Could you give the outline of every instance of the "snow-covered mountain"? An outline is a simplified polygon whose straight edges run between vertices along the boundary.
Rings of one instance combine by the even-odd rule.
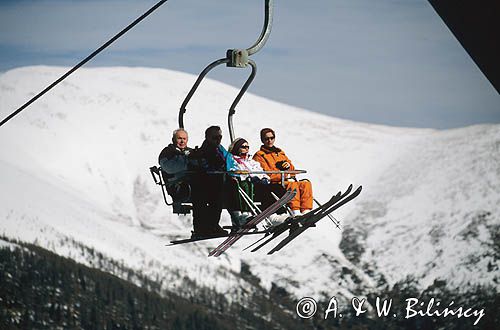
[[[248,94],[241,101],[234,118],[236,135],[247,138],[253,153],[259,146],[259,129],[272,126],[277,132],[276,145],[285,149],[298,168],[306,169],[317,200],[324,201],[350,184],[364,185],[361,196],[333,215],[342,222],[344,230],[340,231],[326,219],[302,235],[279,253],[269,256],[266,249],[253,253],[240,251],[254,240],[246,237],[220,258],[207,258],[207,253],[218,241],[170,247],[165,246],[170,240],[190,236],[191,217],[173,215],[151,178],[149,167],[156,164],[158,152],[169,142],[172,130],[177,127],[178,108],[195,79],[192,75],[160,69],[116,68],[81,69],[68,79],[0,129],[0,235],[33,243],[87,265],[99,267],[86,248],[98,251],[106,258],[162,282],[163,289],[183,294],[188,281],[210,288],[238,300],[249,285],[238,275],[244,262],[267,289],[274,283],[297,296],[329,297],[333,294],[348,297],[373,291],[382,281],[391,285],[412,275],[423,289],[437,279],[445,280],[454,288],[465,288],[478,284],[488,284],[498,288],[500,206],[500,125],[483,125],[445,131],[387,127],[336,119]],[[226,123],[227,110],[238,90],[216,81],[205,81],[189,105],[184,120],[190,135],[190,146],[201,145],[204,129],[210,125],[221,125],[224,131],[223,144],[229,145]],[[59,67],[25,67],[0,75],[0,117],[4,117],[67,70]],[[222,223],[229,224],[229,216],[224,212]]]

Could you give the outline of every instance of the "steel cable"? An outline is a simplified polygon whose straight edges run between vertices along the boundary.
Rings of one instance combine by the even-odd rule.
[[[61,82],[74,72],[93,58],[102,51],[127,32],[157,9],[162,5],[169,0],[161,0],[117,34],[88,56],[59,78],[46,88],[36,95],[23,105],[0,122],[0,127],[22,111],[46,93],[51,89]]]

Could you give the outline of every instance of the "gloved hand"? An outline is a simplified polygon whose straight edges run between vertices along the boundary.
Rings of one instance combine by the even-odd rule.
[[[256,183],[260,183],[260,179],[257,177],[253,176],[249,178],[251,182],[255,184]]]
[[[276,167],[280,170],[288,170],[290,167],[290,163],[289,163],[286,161],[281,161],[276,163]]]
[[[266,178],[262,178],[262,179],[258,177],[251,177],[251,179],[252,183],[257,184],[268,184],[270,183],[268,179]]]
[[[264,185],[270,184],[270,182],[268,178],[262,178],[260,181],[261,184],[266,184]]]

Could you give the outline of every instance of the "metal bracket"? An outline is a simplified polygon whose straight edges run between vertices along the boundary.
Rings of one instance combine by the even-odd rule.
[[[227,50],[226,55],[226,56],[229,61],[227,64],[227,67],[234,67],[243,68],[247,66],[249,61],[249,55],[247,50],[245,49],[233,49],[231,50]]]

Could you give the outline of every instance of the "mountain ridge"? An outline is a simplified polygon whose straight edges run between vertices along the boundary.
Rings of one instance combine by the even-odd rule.
[[[269,125],[277,131],[277,145],[285,148],[297,167],[307,169],[316,197],[323,201],[351,183],[364,185],[363,193],[358,199],[335,214],[349,230],[357,233],[363,224],[378,233],[374,236],[367,232],[350,238],[375,257],[362,253],[356,258],[350,257],[340,232],[327,221],[308,231],[276,256],[240,252],[245,245],[240,243],[220,259],[206,258],[207,251],[217,243],[211,242],[172,248],[163,246],[171,239],[190,235],[190,217],[177,217],[163,204],[161,195],[151,180],[148,167],[156,163],[157,154],[169,141],[171,132],[177,125],[178,106],[195,79],[192,75],[161,69],[119,67],[83,69],[0,130],[0,169],[4,178],[0,194],[3,207],[0,216],[5,219],[0,229],[4,236],[31,242],[86,264],[86,260],[58,242],[60,238],[69,237],[84,245],[102,252],[107,257],[154,278],[172,273],[185,274],[194,281],[223,293],[239,294],[247,284],[230,273],[239,271],[244,261],[267,289],[276,283],[298,296],[324,297],[337,291],[346,297],[373,289],[377,278],[383,277],[393,284],[406,277],[408,272],[391,276],[398,268],[395,262],[403,256],[392,255],[393,263],[375,256],[383,247],[377,243],[381,238],[398,250],[398,231],[386,226],[371,226],[369,221],[382,221],[396,201],[397,218],[404,208],[412,205],[413,184],[405,188],[405,180],[411,178],[411,160],[420,154],[438,157],[441,151],[469,143],[468,135],[481,136],[485,149],[500,144],[500,125],[480,125],[444,131],[390,127],[338,119],[292,107],[249,94],[244,95],[234,117],[237,136],[246,136],[254,153],[259,145],[258,130]],[[238,89],[208,79],[188,107],[185,119],[191,145],[201,144],[204,127],[223,122],[224,145],[228,145],[225,113]],[[4,116],[65,69],[44,66],[16,69],[0,75],[0,114]],[[431,270],[437,274],[421,278],[424,288],[435,279],[449,276],[446,270],[461,263],[462,254],[443,261],[453,263],[443,268],[425,266],[434,256],[421,254],[419,273]],[[487,201],[477,210],[491,212],[486,224],[495,227],[499,221],[494,205],[500,194],[496,188],[486,191]],[[456,161],[472,165],[466,157],[478,155],[472,144]],[[486,172],[494,183],[500,176],[490,160]],[[449,161],[432,170],[437,178],[448,170]],[[181,283],[181,277],[170,276],[167,289],[175,290],[175,285]],[[463,282],[478,280],[477,276],[465,271]],[[377,200],[381,191],[389,195],[382,206]],[[422,233],[410,239],[428,240],[431,233]],[[477,246],[474,251],[487,254],[491,247]],[[412,208],[415,219],[429,215]],[[352,270],[352,274],[338,279],[344,268]],[[425,194],[419,193],[417,199],[427,207]],[[485,282],[493,281],[491,273],[485,274]],[[222,222],[228,223],[229,217],[224,213]],[[453,170],[454,175],[462,173],[459,167]],[[477,178],[472,176],[465,181],[469,184]],[[481,160],[488,159],[481,150]],[[394,169],[399,175],[391,179]],[[371,278],[368,271],[378,274]]]

